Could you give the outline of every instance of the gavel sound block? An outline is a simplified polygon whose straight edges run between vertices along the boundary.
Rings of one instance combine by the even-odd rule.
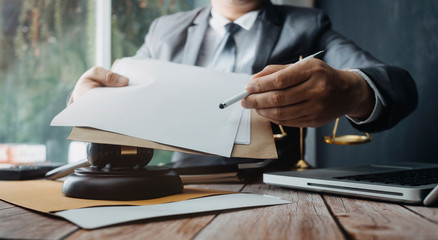
[[[65,179],[63,186],[62,191],[67,197],[104,200],[136,200],[157,198],[179,193],[183,191],[183,186],[180,176],[169,168],[157,167],[147,167],[146,165],[151,161],[153,154],[153,149],[103,144],[89,143],[87,147],[87,155],[90,167],[79,168]]]

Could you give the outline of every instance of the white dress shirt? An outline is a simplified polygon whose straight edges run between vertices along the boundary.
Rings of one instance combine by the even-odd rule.
[[[254,59],[257,48],[257,41],[254,41],[254,34],[260,30],[260,21],[257,22],[259,10],[252,11],[240,17],[233,22],[241,27],[241,28],[234,36],[237,51],[235,72],[242,73],[251,73]],[[206,32],[203,43],[201,46],[196,65],[209,68],[217,48],[222,39],[226,33],[225,26],[231,21],[212,10],[209,22],[209,26]]]

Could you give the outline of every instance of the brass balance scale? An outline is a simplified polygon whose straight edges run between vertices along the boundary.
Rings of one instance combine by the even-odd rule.
[[[332,136],[324,136],[323,141],[328,144],[343,145],[355,145],[364,144],[369,142],[373,139],[370,134],[366,132],[365,135],[341,135],[337,136],[336,134],[339,122],[339,118],[337,118],[334,127]],[[304,139],[303,128],[300,128],[300,159],[297,163],[293,169],[299,171],[309,169],[312,167],[304,160],[303,151],[303,143]],[[281,133],[277,134],[274,134],[274,139],[278,140],[288,135],[283,129],[282,125],[278,125]]]
[[[367,131],[364,135],[342,135],[338,136],[336,135],[339,122],[339,118],[337,118],[334,125],[332,136],[324,136],[323,141],[328,144],[343,145],[355,145],[364,144],[369,142],[373,139]],[[312,168],[304,159],[303,152],[304,154],[303,147],[303,143],[304,139],[303,128],[300,128],[300,159],[292,170],[300,171]],[[288,135],[284,130],[282,125],[278,125],[281,132],[280,134],[274,134],[274,139],[280,139]],[[298,59],[301,60],[302,56]]]

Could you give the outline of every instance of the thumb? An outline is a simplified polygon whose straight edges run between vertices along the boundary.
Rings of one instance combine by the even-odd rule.
[[[81,79],[88,80],[95,82],[101,85],[102,86],[117,87],[124,86],[128,85],[129,81],[129,79],[125,77],[111,71],[103,68],[101,67],[94,67],[85,72],[81,78]]]

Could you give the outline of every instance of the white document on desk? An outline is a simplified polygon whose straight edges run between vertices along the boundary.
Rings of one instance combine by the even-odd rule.
[[[129,86],[121,88],[95,88],[90,91],[64,110],[53,119],[51,125],[60,126],[90,127],[175,146],[217,155],[229,157],[236,139],[239,122],[245,135],[243,139],[249,139],[247,121],[241,121],[243,108],[239,104],[235,104],[225,109],[219,109],[219,103],[228,97],[243,90],[251,75],[221,72],[203,68],[148,59],[144,60],[125,58],[118,62],[113,71],[130,78]]]
[[[186,214],[225,210],[252,207],[267,206],[283,204],[288,204],[289,202],[277,197],[263,195],[242,193],[237,193],[233,194],[229,194],[206,197],[182,201],[163,204],[143,206],[125,206],[103,207],[96,207],[68,210],[54,213],[85,229],[92,229],[137,220],[147,219],[168,216],[174,216]]]
[[[251,118],[251,110],[249,109],[245,109],[242,114],[242,116],[239,125],[235,141],[235,144],[246,144],[244,145],[250,144],[250,140]]]

